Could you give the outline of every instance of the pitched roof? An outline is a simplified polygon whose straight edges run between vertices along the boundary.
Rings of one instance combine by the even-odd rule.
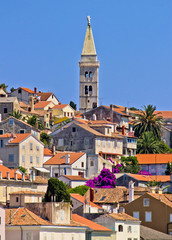
[[[43,165],[58,165],[65,164],[65,157],[68,153],[70,156],[70,163],[68,164],[72,164],[85,154],[85,152],[59,152],[61,153],[56,153],[56,155],[51,158],[44,163]]]
[[[38,225],[36,226],[45,225],[54,225],[49,222],[43,219],[32,212],[26,208],[22,207],[23,208],[18,208],[6,209],[5,212],[6,216],[5,217],[6,225],[15,226],[23,225],[27,226]]]
[[[80,216],[76,214],[72,214],[72,220],[75,222],[80,223],[86,226],[95,231],[111,231],[111,230],[107,228],[92,221]]]
[[[135,221],[139,221],[139,219],[137,219],[125,213],[111,213],[107,215],[109,215],[109,216],[117,220],[127,221],[130,220]]]
[[[155,111],[155,113],[161,116],[165,119],[171,118],[172,120],[172,111]]]
[[[56,105],[51,108],[54,109],[62,109],[66,107],[66,106],[70,106],[67,104],[58,104],[60,105]]]
[[[20,101],[19,103],[21,108],[25,108],[29,106],[27,105],[23,102]]]
[[[172,238],[172,236],[171,236],[168,234],[163,233],[153,229],[147,227],[142,225],[140,225],[140,239],[145,240],[171,240]]]
[[[114,105],[113,106],[113,111],[119,113],[119,114],[127,117],[131,116],[129,115],[129,111],[127,114],[126,112],[125,108],[126,110],[126,108],[122,106]],[[103,107],[110,109],[110,106],[107,106],[103,105]]]
[[[15,177],[15,170],[10,169],[2,165],[0,165],[0,171],[2,174],[2,179],[6,179],[7,177],[7,172],[9,172],[9,177],[10,179],[14,179]],[[18,173],[17,174],[17,179],[22,179],[22,175]]]
[[[77,176],[71,175],[62,175],[62,176],[74,181],[87,181],[88,179],[81,177],[83,176],[75,175]]]
[[[44,148],[44,156],[53,156],[53,154],[51,150],[47,148]]]
[[[10,141],[10,145],[12,143],[20,143],[21,142],[29,136],[32,134],[30,133],[25,133],[23,134],[15,134],[14,138],[12,138],[14,139]]]
[[[39,108],[37,109],[42,108],[43,108],[50,104],[52,102],[50,101],[40,101],[34,105],[34,108],[36,109]]]
[[[160,201],[166,205],[172,208],[172,203],[164,194],[150,193],[145,193],[146,196],[146,194]]]
[[[36,96],[40,97],[40,100],[43,101],[45,101],[54,93],[50,92],[40,92],[36,94],[38,95]]]
[[[96,208],[101,209],[103,208],[99,206],[88,200],[85,200],[87,199],[83,196],[79,194],[75,193],[70,193],[71,197],[84,204],[88,204],[92,207],[98,207]]]
[[[166,182],[170,181],[170,175],[150,175],[152,176],[147,175],[133,174],[127,173],[127,175],[128,175],[139,181],[145,181],[143,182],[152,181],[157,181]]]
[[[82,55],[96,55],[96,51],[93,37],[92,30],[90,24],[88,24],[85,37],[84,44],[83,46]]]
[[[167,164],[168,162],[172,162],[172,154],[168,154],[166,153],[164,154],[138,154],[136,155],[138,162],[140,165],[145,164]]]
[[[18,90],[19,88],[23,90],[24,90],[29,93],[36,93],[34,91],[28,88],[19,87]]]

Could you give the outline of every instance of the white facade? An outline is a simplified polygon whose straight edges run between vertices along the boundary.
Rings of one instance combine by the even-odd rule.
[[[85,179],[85,181],[77,180],[72,180],[64,176],[60,176],[58,179],[61,181],[62,181],[66,184],[70,186],[72,188],[74,188],[78,186],[85,185],[86,181]]]

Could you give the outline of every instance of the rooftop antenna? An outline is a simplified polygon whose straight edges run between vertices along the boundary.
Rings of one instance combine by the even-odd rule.
[[[90,20],[90,16],[87,16],[88,25],[90,26],[91,25]]]

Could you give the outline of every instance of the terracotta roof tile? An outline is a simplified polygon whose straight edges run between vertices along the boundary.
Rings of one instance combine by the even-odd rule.
[[[10,169],[2,165],[0,165],[0,171],[2,174],[2,179],[6,179],[7,177],[7,172],[9,172],[9,177],[10,179],[14,179],[15,175],[15,170]],[[22,175],[18,173],[17,174],[17,179],[22,179]]]
[[[25,139],[32,134],[28,133],[24,133],[26,134],[15,134],[15,136],[17,137],[13,138],[14,139],[9,142],[11,143],[19,143]]]
[[[11,209],[6,209],[5,211],[6,215],[5,219],[6,223],[6,225],[10,224],[11,226],[28,225],[26,226],[38,225],[36,226],[45,225],[52,225],[52,224],[45,220],[41,218],[26,208],[13,208]],[[11,216],[11,221],[10,218],[10,214]]]
[[[126,220],[139,221],[139,219],[137,219],[125,213],[110,213],[112,214],[108,214],[108,215],[117,220],[128,221]]]
[[[76,181],[74,180],[79,181],[79,180],[82,181],[87,181],[88,179],[81,177],[83,176],[75,175],[77,176],[71,175],[63,175],[63,177],[65,177],[71,180],[72,180]]]
[[[172,111],[155,111],[155,113],[161,116],[165,119],[169,119],[168,118],[172,119]]]
[[[80,216],[76,214],[72,214],[72,220],[74,221],[82,224],[89,227],[91,229],[95,231],[111,231],[111,230],[107,228],[92,221]]]
[[[59,153],[55,153],[57,154],[44,163],[44,165],[58,165],[65,164],[65,156],[68,154],[70,154],[70,163],[68,164],[72,164],[86,153],[82,152],[61,152]]]
[[[150,181],[158,181],[165,182],[170,181],[170,175],[150,175],[152,176],[147,175],[133,174],[128,173],[126,174],[140,181],[145,181],[143,182]]]
[[[83,196],[79,194],[75,193],[71,193],[71,195],[70,193],[71,197],[75,199],[84,204],[86,204],[86,201],[88,202],[87,205],[88,204],[92,207],[97,207],[98,209],[102,209],[102,207],[99,207],[101,206],[95,204],[92,202],[88,200],[86,200],[87,199]]]
[[[164,194],[150,193],[145,193],[160,201],[166,205],[172,208],[172,203]]]
[[[21,108],[25,108],[29,106],[27,105],[23,102],[19,102]]]
[[[50,92],[41,92],[36,94],[38,95],[36,96],[40,97],[40,100],[43,101],[45,101],[54,93]]]
[[[34,183],[41,184],[48,184],[48,180],[47,179],[42,177],[43,176],[35,176],[35,180],[33,180]]]
[[[20,87],[20,89],[24,90],[29,93],[36,93],[34,91],[28,88],[26,88]]]
[[[172,162],[172,154],[167,154],[167,153],[165,154],[138,154],[136,155],[138,162],[140,165],[145,164],[167,164],[168,162]]]
[[[40,101],[34,105],[35,110],[36,109],[43,108],[50,104],[52,102],[50,101]]]
[[[51,108],[54,109],[62,109],[66,107],[67,106],[69,105],[67,104],[58,104],[60,105],[56,105]]]
[[[44,148],[44,156],[53,156],[53,154],[51,150],[47,148]]]
[[[127,114],[125,111],[125,107],[120,106],[116,105],[113,105],[113,111],[119,113],[121,115],[129,117],[129,111]],[[103,104],[103,107],[110,109],[110,106],[104,106]]]

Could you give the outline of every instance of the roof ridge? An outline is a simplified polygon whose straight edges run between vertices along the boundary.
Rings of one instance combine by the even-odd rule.
[[[12,217],[17,213],[19,209],[24,208],[22,207],[18,207],[16,211],[14,213],[8,220],[8,221],[5,222],[8,223],[9,220],[10,222],[10,218],[12,221]],[[11,212],[11,209],[10,210]]]
[[[31,217],[38,225],[40,224],[39,221],[36,220],[30,213],[30,212],[34,214],[39,217],[39,216],[34,213],[26,208],[24,208],[25,210]],[[41,218],[41,217],[40,216],[40,218]]]

